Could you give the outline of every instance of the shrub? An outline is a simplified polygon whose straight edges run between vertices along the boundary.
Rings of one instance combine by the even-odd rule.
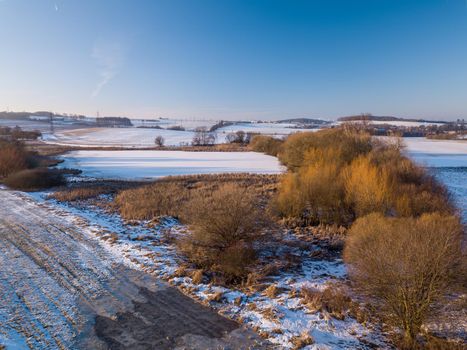
[[[462,227],[457,217],[443,216],[437,213],[425,214],[418,218],[387,218],[375,213],[357,220],[351,228],[343,256],[349,265],[349,272],[358,289],[372,301],[385,321],[403,330],[405,346],[411,347],[424,322],[437,311],[436,307],[449,290],[462,261]]]
[[[254,242],[258,240],[265,225],[264,217],[260,211],[257,198],[245,189],[233,184],[226,184],[213,191],[211,195],[193,197],[187,204],[190,231],[190,235],[180,240],[179,247],[189,259],[201,268],[217,272],[222,275],[227,283],[239,282],[245,278],[248,272],[248,267],[255,259]]]
[[[25,149],[22,143],[14,141],[4,141],[0,140],[0,178],[5,177],[15,172],[29,168],[31,165],[31,158],[29,153]]]
[[[9,187],[14,189],[23,190],[36,190],[48,188],[65,184],[65,180],[63,176],[60,172],[56,170],[52,170],[45,168],[38,168],[36,169],[23,170],[12,174],[5,179],[4,183]]]
[[[332,159],[340,165],[349,163],[358,156],[366,154],[372,150],[372,141],[370,136],[366,133],[353,130],[348,130],[344,128],[336,128],[323,130],[316,132],[308,132],[292,134],[286,140],[279,154],[279,158],[291,171],[296,171],[303,165],[313,164],[317,160],[328,160]],[[313,151],[318,153],[313,157]]]
[[[348,209],[344,200],[344,189],[340,174],[339,168],[331,162],[322,162],[303,168],[297,173],[288,174],[284,179],[281,185],[279,193],[272,205],[278,215],[287,218],[295,217],[299,219],[303,225],[318,224],[331,224],[335,223],[339,224],[346,223],[349,219]]]
[[[384,214],[388,212],[390,208],[390,201],[393,189],[390,184],[389,177],[384,169],[378,167],[372,163],[368,157],[360,156],[353,161],[343,172],[345,192],[345,197],[348,204],[352,207],[356,217],[363,216],[373,212],[380,212]]]
[[[250,144],[250,148],[254,151],[263,153],[274,156],[277,156],[283,143],[283,141],[279,139],[270,136],[258,135],[254,135],[251,139]]]

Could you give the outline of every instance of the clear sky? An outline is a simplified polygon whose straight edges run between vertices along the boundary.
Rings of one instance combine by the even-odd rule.
[[[50,110],[57,112],[110,115],[228,119],[242,118],[277,119],[287,117],[312,117],[333,118],[344,115],[364,113],[446,119],[467,117],[467,0],[282,0],[125,0],[0,0],[0,110]]]

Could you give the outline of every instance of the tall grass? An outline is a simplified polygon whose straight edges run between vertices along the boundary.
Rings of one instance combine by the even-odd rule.
[[[118,193],[114,200],[114,206],[125,219],[148,220],[161,215],[167,215],[179,218],[183,221],[188,214],[184,209],[187,202],[194,198],[208,195],[224,184],[233,183],[250,190],[261,198],[260,205],[265,206],[267,201],[276,191],[278,182],[280,177],[276,175],[229,174],[223,174],[221,175],[202,175],[169,177],[155,181],[152,183],[135,188],[124,190]]]

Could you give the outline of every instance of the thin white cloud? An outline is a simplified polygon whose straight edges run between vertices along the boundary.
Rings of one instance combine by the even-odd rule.
[[[95,60],[98,67],[98,73],[100,78],[92,94],[92,98],[98,96],[102,89],[106,85],[119,73],[124,61],[124,51],[121,45],[115,42],[111,43],[107,42],[95,42],[92,52],[92,58]]]

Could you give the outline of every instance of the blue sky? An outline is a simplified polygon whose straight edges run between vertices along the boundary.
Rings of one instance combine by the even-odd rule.
[[[277,119],[287,117],[310,117],[335,118],[339,116],[362,113],[448,119],[467,116],[467,0],[310,0],[306,1],[292,0],[162,0],[0,0],[0,110],[47,110],[95,115],[98,110],[103,115],[229,119]]]

